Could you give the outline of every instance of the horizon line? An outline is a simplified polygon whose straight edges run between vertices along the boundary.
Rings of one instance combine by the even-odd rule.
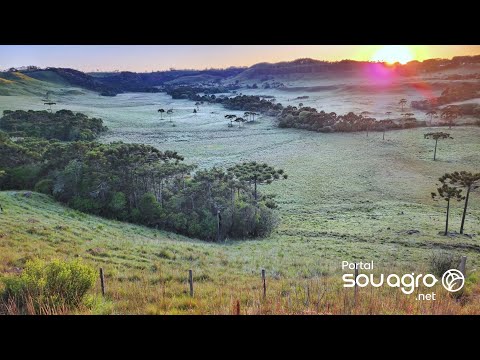
[[[358,60],[348,58],[340,60],[323,60],[318,58],[308,57],[302,57],[292,60],[287,60],[275,62],[267,62],[269,61],[260,62],[250,65],[235,66],[235,65],[223,67],[199,68],[178,68],[171,67],[163,69],[136,71],[115,69],[113,70],[102,70],[98,69],[85,71],[79,70],[73,67],[62,67],[64,68],[68,68],[86,73],[119,73],[123,72],[140,73],[165,72],[172,71],[201,71],[216,70],[239,69],[247,69],[262,64],[268,64],[270,65],[284,63],[291,63],[300,60],[313,60],[326,63],[338,63],[346,61],[361,63],[375,63],[405,66],[411,63],[416,63],[414,62],[422,63],[429,60],[452,60],[458,57],[464,57],[468,58],[480,56],[480,54],[474,55],[459,55],[448,58],[436,57],[420,60],[414,59],[404,64],[401,64],[397,62],[392,64],[384,61]],[[23,65],[19,66],[14,66],[7,69],[0,69],[1,72],[8,72],[12,69],[23,71],[30,67],[35,67],[41,70],[45,70],[49,68],[63,68],[56,66],[48,66],[44,67],[33,65]]]

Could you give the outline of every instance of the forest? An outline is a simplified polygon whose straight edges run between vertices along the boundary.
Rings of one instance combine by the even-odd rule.
[[[26,111],[20,110],[12,111],[6,110],[3,117],[0,120],[0,129],[13,135],[19,137],[38,137],[48,139],[55,139],[63,141],[92,140],[101,133],[107,130],[103,124],[101,119],[95,118],[90,118],[84,114],[80,113],[74,113],[69,110],[60,110],[54,113],[47,111]]]
[[[47,194],[77,210],[105,217],[168,230],[209,241],[217,241],[228,238],[266,237],[275,227],[279,220],[274,211],[276,205],[272,196],[261,195],[256,186],[287,178],[283,170],[277,170],[265,164],[249,163],[239,164],[227,170],[216,168],[194,171],[197,166],[185,164],[182,156],[172,151],[162,152],[151,146],[140,144],[126,144],[121,142],[104,144],[93,141],[78,141],[77,131],[81,134],[89,130],[93,139],[103,128],[102,119],[89,119],[83,115],[61,110],[56,113],[40,112],[6,112],[2,120],[2,128],[15,130],[16,135],[21,131],[27,137],[12,137],[6,132],[0,132],[0,189],[31,190]],[[80,125],[68,130],[62,126],[53,126],[53,119],[81,119]]]
[[[334,112],[329,113],[322,111],[318,112],[316,109],[309,107],[304,107],[286,106],[278,117],[279,121],[278,126],[282,128],[296,128],[326,133],[331,132],[346,132],[369,131],[382,131],[396,129],[402,129],[426,126],[425,121],[417,121],[415,118],[406,116],[399,123],[389,119],[377,121],[375,118],[370,117],[368,113],[357,114],[350,112],[344,115],[338,115]]]

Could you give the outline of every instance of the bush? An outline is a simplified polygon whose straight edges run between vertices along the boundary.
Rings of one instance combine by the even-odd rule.
[[[437,276],[440,277],[448,270],[457,268],[460,262],[459,257],[445,251],[439,251],[441,252],[436,252],[431,255],[430,260],[430,271]]]
[[[53,180],[49,179],[43,179],[45,180],[41,180],[35,184],[34,190],[37,192],[42,193],[49,195],[51,195],[53,191]]]
[[[28,312],[37,314],[48,313],[48,310],[62,309],[70,309],[78,307],[82,302],[87,291],[94,285],[96,277],[96,271],[90,267],[77,261],[69,262],[54,260],[48,263],[38,259],[31,261],[27,261],[26,265],[20,276],[13,278],[9,278],[5,279],[5,290],[3,294],[4,301],[13,301],[22,313]]]

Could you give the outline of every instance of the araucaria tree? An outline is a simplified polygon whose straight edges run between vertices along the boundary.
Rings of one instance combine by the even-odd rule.
[[[399,103],[401,106],[401,110],[403,113],[404,109],[405,104],[406,106],[407,100],[402,98],[399,102]]]
[[[158,109],[159,114],[160,112],[161,119],[163,119],[163,113],[166,111],[163,109]]]
[[[437,112],[433,110],[431,110],[427,112],[426,115],[429,116],[430,116],[430,126],[432,122],[434,116],[437,115]]]
[[[446,109],[442,112],[441,117],[446,120],[447,124],[448,124],[450,129],[451,129],[452,125],[454,125],[454,120],[458,117],[458,113],[455,111],[450,109]]]
[[[368,137],[369,135],[369,131],[370,127],[374,122],[376,120],[368,116],[370,114],[368,111],[364,111],[360,113],[361,118],[362,116],[362,121],[365,127],[366,131],[366,136]]]
[[[465,201],[460,230],[460,233],[463,234],[464,230],[464,226],[468,205],[469,197],[471,192],[474,191],[480,187],[480,173],[475,174],[470,172],[463,171],[459,172],[455,172],[448,174],[446,174],[439,179],[442,184],[446,184],[455,187],[460,187],[466,189]]]
[[[234,175],[239,181],[245,181],[254,186],[254,199],[258,200],[257,186],[261,184],[271,184],[274,180],[287,179],[288,175],[281,169],[277,170],[265,163],[261,164],[256,162],[244,162],[228,169],[228,171]]]
[[[167,113],[170,117],[170,122],[172,122],[172,119],[173,109],[169,109],[168,111],[167,109]]]
[[[435,133],[430,133],[424,134],[424,138],[427,139],[434,139],[435,141],[434,157],[433,158],[434,162],[436,159],[436,155],[438,140],[443,139],[453,139],[450,135],[449,133],[439,132],[433,132]]]
[[[233,114],[228,114],[224,116],[226,117],[225,118],[229,120],[230,122],[228,126],[231,127],[233,127],[233,124],[234,118],[235,120],[237,116]]]
[[[48,105],[49,107],[49,111],[52,112],[52,105],[56,105],[56,103],[54,102],[48,101],[50,102],[44,102],[44,105]]]
[[[450,201],[453,200],[460,201],[465,198],[461,195],[461,190],[450,186],[445,183],[443,183],[441,187],[437,188],[437,193],[433,192],[431,193],[432,199],[437,200],[437,195],[447,201],[446,218],[446,222],[444,236],[448,235],[449,216],[450,206]]]

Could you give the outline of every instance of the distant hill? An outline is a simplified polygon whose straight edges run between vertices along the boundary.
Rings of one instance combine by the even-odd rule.
[[[246,69],[242,68],[215,69],[199,70],[174,70],[148,73],[120,72],[86,73],[68,68],[56,68],[50,67],[43,69],[32,67],[19,70],[15,69],[0,73],[0,95],[40,95],[54,87],[76,87],[97,92],[101,95],[110,96],[125,92],[159,92],[159,87],[170,84],[216,83],[220,81],[237,75]]]
[[[329,62],[307,58],[287,62],[271,63],[259,63],[252,66],[247,69],[231,80],[239,81],[253,79],[262,81],[271,80],[271,76],[281,76],[297,74],[334,74],[360,71],[373,63],[365,61],[345,60],[334,62]],[[470,65],[480,65],[480,55],[475,56],[461,56],[450,59],[429,59],[422,62],[416,61],[412,61],[403,65],[397,63],[393,65],[393,69],[400,75],[412,75],[458,68]]]
[[[123,91],[138,92],[149,92],[154,91],[153,88],[167,84],[186,84],[212,82],[223,80],[237,75],[245,70],[244,68],[229,68],[227,69],[188,70],[174,70],[146,73],[125,72],[111,73],[92,74],[96,79],[104,84]]]
[[[286,77],[290,79],[303,78],[312,74],[329,75],[349,74],[357,72],[372,64],[371,62],[348,60],[333,62],[305,58],[287,62],[271,63],[259,63],[247,68],[232,67],[225,69],[187,70],[173,70],[147,73],[119,72],[85,73],[74,69],[49,67],[45,69],[30,67],[23,69],[4,72],[0,72],[0,95],[40,94],[45,92],[50,87],[77,87],[97,92],[101,95],[110,96],[125,92],[158,92],[163,86],[200,84],[208,86],[212,85],[240,83],[244,81],[262,81],[274,80],[278,77]],[[474,71],[480,67],[480,55],[475,56],[461,56],[450,59],[429,59],[422,62],[412,61],[404,65],[394,64],[392,68],[397,74],[406,76],[439,71],[452,71],[470,68]]]
[[[118,89],[103,83],[95,78],[87,74],[80,71],[68,68],[47,68],[43,70],[40,69],[31,71],[29,70],[23,71],[24,74],[36,79],[57,84],[74,86],[106,94],[112,94],[120,92]]]

